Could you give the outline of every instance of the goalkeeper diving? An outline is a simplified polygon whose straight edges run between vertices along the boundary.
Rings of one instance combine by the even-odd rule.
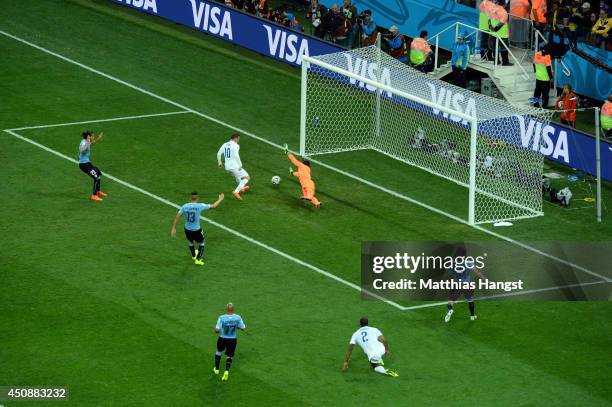
[[[297,160],[293,154],[289,152],[287,144],[284,144],[284,152],[286,153],[289,160],[296,168],[295,170],[291,167],[289,167],[289,171],[290,175],[297,177],[300,183],[302,190],[302,195],[300,199],[309,201],[313,204],[315,208],[319,208],[322,204],[315,196],[315,183],[312,181],[311,176],[310,161],[304,158],[301,161]]]

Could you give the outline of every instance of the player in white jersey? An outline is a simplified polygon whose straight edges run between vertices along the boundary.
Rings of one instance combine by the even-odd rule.
[[[395,377],[397,377],[398,373],[384,368],[383,356],[391,357],[388,343],[379,329],[368,326],[368,318],[360,318],[360,327],[351,337],[348,348],[345,354],[343,366],[343,370],[347,370],[349,365],[349,361],[355,344],[357,344],[362,348],[375,372]]]
[[[247,184],[250,179],[250,177],[246,170],[243,168],[239,153],[240,147],[239,145],[240,135],[236,133],[231,136],[230,140],[222,145],[218,151],[217,158],[219,168],[223,168],[222,157],[224,161],[225,170],[234,177],[238,185],[232,193],[238,200],[242,201],[241,193],[247,192],[250,188]]]

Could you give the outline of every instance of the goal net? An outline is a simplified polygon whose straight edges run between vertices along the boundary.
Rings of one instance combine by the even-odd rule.
[[[372,150],[468,188],[468,213],[461,216],[472,224],[533,217],[542,215],[542,189],[543,151],[552,147],[548,138],[543,136],[551,113],[541,109],[515,107],[503,101],[472,92],[433,78],[402,64],[374,46],[315,57],[304,57],[302,68],[301,132],[300,154],[309,156],[358,150]]]

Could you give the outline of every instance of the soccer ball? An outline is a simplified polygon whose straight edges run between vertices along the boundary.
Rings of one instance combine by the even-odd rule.
[[[278,175],[271,177],[271,182],[273,185],[277,185],[279,184],[281,180],[280,176],[276,176]]]

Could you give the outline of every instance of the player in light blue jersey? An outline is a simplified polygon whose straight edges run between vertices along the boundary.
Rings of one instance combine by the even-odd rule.
[[[234,307],[232,303],[228,303],[226,306],[226,314],[219,316],[215,327],[215,331],[219,336],[217,342],[217,350],[215,354],[215,366],[213,370],[214,374],[218,375],[222,352],[225,351],[226,359],[226,364],[224,373],[221,380],[225,381],[228,380],[229,372],[237,344],[237,330],[246,331],[246,327],[240,315],[234,314]]]
[[[96,167],[90,162],[91,146],[102,140],[103,136],[103,131],[96,138],[91,131],[86,131],[81,134],[83,138],[81,141],[78,148],[79,168],[93,179],[93,191],[90,200],[102,202],[102,197],[107,197],[108,195],[100,190],[100,181],[102,173],[99,168]]]
[[[191,202],[184,204],[179,210],[175,217],[171,232],[172,237],[176,237],[176,226],[180,219],[181,215],[185,215],[185,235],[189,243],[189,248],[192,256],[192,260],[198,265],[205,265],[202,259],[205,243],[205,238],[200,225],[200,214],[204,211],[216,208],[224,198],[224,193],[219,194],[217,201],[212,204],[198,203],[199,197],[197,192],[191,192]],[[199,243],[198,249],[195,249],[194,241]]]

